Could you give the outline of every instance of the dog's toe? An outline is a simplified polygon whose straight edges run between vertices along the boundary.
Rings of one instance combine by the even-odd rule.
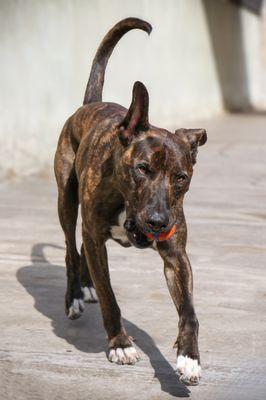
[[[98,302],[98,298],[95,290],[94,287],[90,286],[84,286],[86,287],[82,287],[83,297],[84,295],[83,300],[87,303],[94,303]]]
[[[188,385],[197,385],[201,376],[201,367],[197,359],[192,359],[187,356],[186,356],[181,355],[177,357],[176,368],[177,373],[179,377],[180,381]]]
[[[123,348],[119,348],[119,347],[115,349],[114,348],[110,349],[108,358],[110,362],[113,362],[119,364],[134,364],[138,361],[140,360],[140,356],[134,346],[130,346],[130,347]]]
[[[75,319],[79,318],[84,310],[85,306],[84,305],[84,301],[81,299],[76,299],[74,298],[72,302],[70,307],[69,308],[68,314],[68,318],[72,320]]]

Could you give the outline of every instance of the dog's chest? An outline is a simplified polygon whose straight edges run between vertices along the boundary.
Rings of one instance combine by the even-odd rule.
[[[118,225],[115,225],[111,226],[111,235],[112,239],[117,240],[124,244],[129,245],[130,243],[130,242],[127,236],[126,232],[124,228],[124,224],[126,219],[126,212],[125,210],[121,212],[118,217]]]

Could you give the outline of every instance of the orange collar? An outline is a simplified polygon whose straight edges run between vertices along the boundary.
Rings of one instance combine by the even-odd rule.
[[[176,230],[176,223],[169,231],[156,234],[157,233],[145,233],[145,235],[149,238],[147,239],[158,241],[165,241],[172,237]]]

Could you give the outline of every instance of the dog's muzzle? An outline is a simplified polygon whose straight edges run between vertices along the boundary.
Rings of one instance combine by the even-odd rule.
[[[151,246],[153,241],[154,240],[149,239],[144,233],[139,230],[134,220],[130,218],[129,218],[124,222],[124,227],[127,233],[127,235],[130,241],[135,247],[140,248],[146,248]]]

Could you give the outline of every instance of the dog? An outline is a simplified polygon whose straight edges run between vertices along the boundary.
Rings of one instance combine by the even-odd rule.
[[[175,344],[177,351],[176,369],[181,381],[190,385],[198,384],[201,373],[200,358],[198,346],[198,322],[193,303],[193,287],[191,266],[186,251],[187,230],[183,209],[184,194],[188,191],[199,146],[203,145],[207,140],[206,131],[202,129],[178,129],[174,133],[151,125],[148,117],[149,97],[146,87],[140,81],[134,84],[131,104],[128,110],[120,105],[102,101],[102,93],[107,62],[116,44],[124,34],[133,29],[140,29],[150,34],[152,27],[148,22],[135,18],[127,18],[116,24],[105,36],[98,49],[93,62],[83,104],[66,122],[60,136],[55,156],[55,174],[58,187],[58,212],[61,225],[65,235],[66,249],[67,288],[65,299],[65,310],[70,320],[80,317],[84,308],[84,302],[94,302],[99,301],[108,338],[108,357],[110,361],[120,364],[133,364],[141,358],[134,346],[132,337],[126,332],[122,322],[121,313],[111,286],[107,260],[106,241],[112,239],[125,247],[155,248],[164,261],[164,272],[170,293],[179,315],[179,331]],[[79,254],[76,243],[76,227],[79,203],[81,208],[82,224],[82,246]]]

